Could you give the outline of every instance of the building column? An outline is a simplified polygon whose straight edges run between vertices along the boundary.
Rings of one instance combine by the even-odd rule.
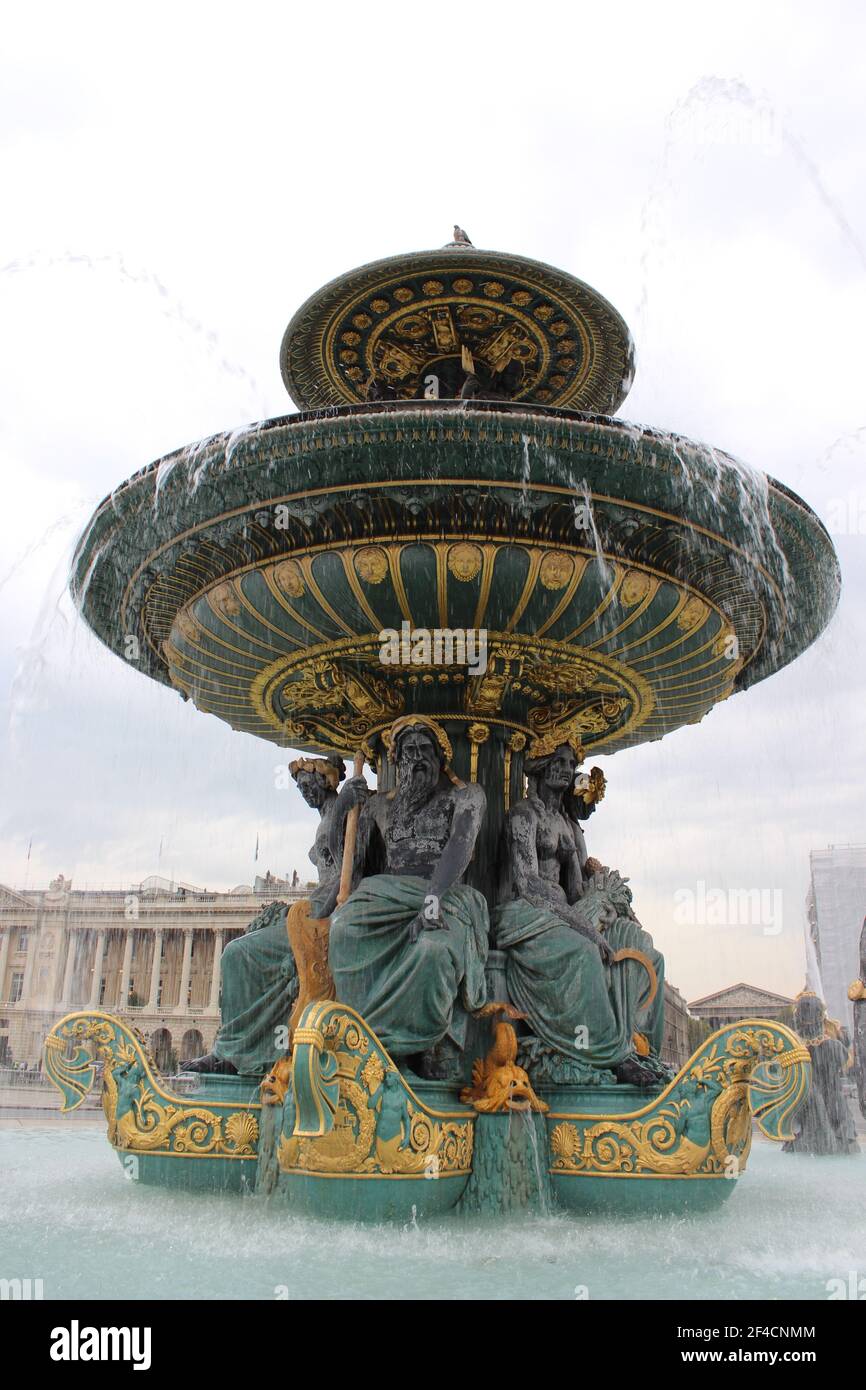
[[[214,929],[214,939],[211,984],[209,1007],[209,1012],[218,1012],[220,997],[221,959],[224,940],[224,928]]]
[[[98,1007],[103,963],[105,950],[106,936],[105,928],[98,931],[91,983],[89,1003],[90,1008]]]
[[[5,985],[6,973],[8,966],[8,959],[11,934],[11,929],[7,928],[0,935],[0,1002],[5,1002],[7,998]]]
[[[187,1013],[189,1008],[188,997],[190,984],[193,932],[192,928],[184,928],[184,942],[180,986],[176,1011],[180,1013]]]
[[[27,954],[22,989],[21,1004],[29,1004],[35,970],[38,940],[41,935],[36,926],[27,928]]]
[[[160,980],[163,932],[163,928],[156,928],[153,932],[153,954],[150,985],[150,992],[148,1002],[149,1011],[156,1011],[158,1007],[159,985]]]
[[[116,1006],[122,1010],[128,1009],[128,1003],[131,969],[134,933],[134,929],[128,927],[125,932],[125,938],[120,979],[119,996]]]
[[[74,1002],[72,998],[73,979],[77,944],[78,940],[77,934],[67,926],[66,932],[67,938],[67,954],[60,1002],[64,1005],[71,1006]]]

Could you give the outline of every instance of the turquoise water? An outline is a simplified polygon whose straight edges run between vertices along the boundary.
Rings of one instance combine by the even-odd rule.
[[[577,1286],[586,1286],[590,1299],[827,1298],[827,1280],[866,1274],[866,1231],[862,1217],[866,1157],[807,1159],[787,1155],[764,1141],[756,1142],[747,1171],[729,1202],[713,1214],[669,1219],[558,1216],[469,1225],[441,1222],[385,1228],[335,1225],[292,1216],[287,1209],[253,1197],[191,1195],[144,1187],[126,1179],[101,1127],[61,1124],[0,1130],[0,1277],[42,1278],[45,1298],[104,1298],[273,1299],[286,1286],[289,1298],[452,1299],[497,1298],[572,1300]]]

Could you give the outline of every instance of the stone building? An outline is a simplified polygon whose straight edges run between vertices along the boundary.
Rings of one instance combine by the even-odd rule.
[[[822,990],[829,1015],[853,1028],[853,1007],[847,996],[848,985],[859,974],[859,938],[866,911],[866,844],[854,845],[836,845],[810,853],[810,885],[806,902],[809,933],[815,950],[821,980],[809,980],[810,987]]]
[[[100,1008],[124,1016],[144,1034],[161,1070],[170,1071],[178,1064],[211,1049],[219,1023],[220,955],[228,942],[242,933],[261,908],[274,899],[293,900],[309,890],[268,876],[229,892],[216,893],[154,877],[124,891],[76,889],[61,876],[46,890],[13,890],[0,885],[0,1066],[38,1066],[45,1034],[59,1017],[78,1008]]]
[[[683,996],[672,984],[665,980],[664,987],[665,1002],[664,1017],[664,1038],[661,1052],[662,1060],[678,1069],[686,1062],[691,1054],[688,1027],[689,1008]]]
[[[693,1016],[705,1020],[713,1031],[723,1027],[727,1024],[745,1019],[777,1019],[793,1006],[793,999],[744,983],[740,982],[718,992],[690,1002],[687,1009]]]

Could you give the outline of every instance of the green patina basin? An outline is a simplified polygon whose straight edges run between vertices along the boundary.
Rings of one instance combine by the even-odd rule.
[[[232,727],[287,746],[347,753],[405,712],[432,713],[491,754],[495,744],[518,757],[527,739],[557,733],[578,735],[588,750],[607,753],[664,736],[795,659],[822,631],[839,600],[839,569],[828,533],[807,505],[782,485],[703,445],[606,417],[496,401],[418,401],[369,404],[278,418],[180,450],[140,471],[101,504],[78,545],[73,568],[72,589],[86,621],[110,648]],[[484,629],[487,667],[431,659],[402,641],[397,662],[382,663],[382,632]]]

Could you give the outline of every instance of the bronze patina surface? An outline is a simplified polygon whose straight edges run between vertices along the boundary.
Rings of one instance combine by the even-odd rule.
[[[292,398],[302,409],[357,403],[369,398],[371,381],[385,397],[406,400],[423,398],[429,377],[436,377],[439,397],[459,397],[464,380],[462,349],[468,348],[485,390],[502,397],[613,415],[630,388],[635,368],[632,338],[621,316],[598,292],[576,278],[537,261],[456,244],[442,249],[386,258],[340,276],[312,295],[293,317],[284,336],[280,357],[283,379]]]
[[[134,476],[99,508],[75,555],[73,588],[85,616],[102,640],[122,655],[135,636],[138,667],[236,728],[289,747],[346,754],[402,713],[421,712],[496,731],[496,740],[474,739],[483,764],[498,738],[577,735],[591,753],[607,753],[662,736],[705,715],[713,705],[782,667],[813,641],[835,609],[840,579],[831,543],[817,516],[787,489],[689,441],[605,419],[518,405],[433,401],[345,408],[337,415],[287,417],[180,451]],[[487,633],[487,670],[473,674],[466,662],[427,660],[402,645],[398,662],[381,661],[382,631],[401,634],[408,630],[481,630]]]

